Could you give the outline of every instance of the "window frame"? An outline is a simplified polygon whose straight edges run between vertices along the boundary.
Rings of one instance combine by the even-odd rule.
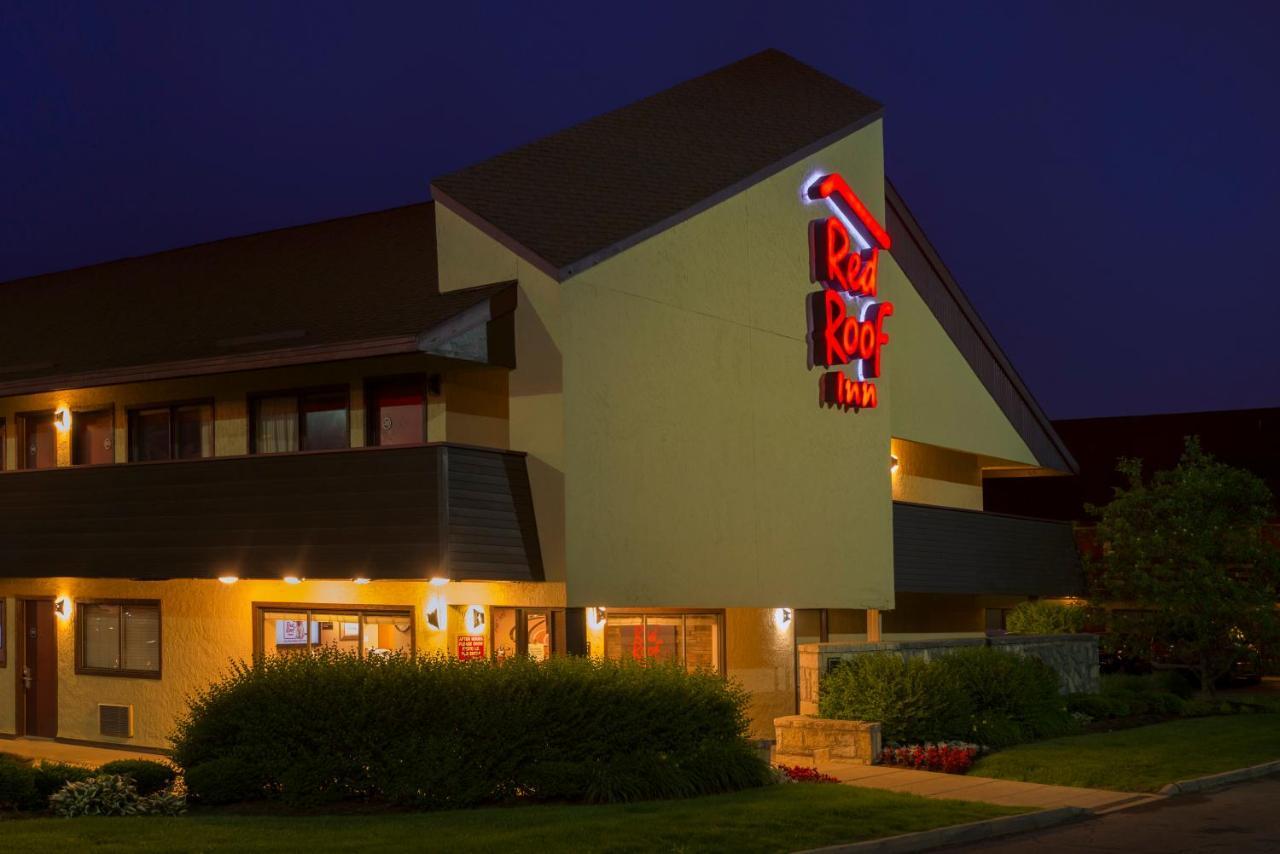
[[[402,605],[282,602],[252,602],[253,656],[255,660],[264,658],[263,620],[266,612],[280,611],[293,612],[305,612],[308,626],[308,642],[305,649],[309,652],[321,646],[310,642],[310,627],[315,613],[340,615],[346,613],[355,614],[361,618],[357,652],[359,657],[363,659],[365,655],[363,635],[364,615],[386,615],[407,616],[409,620],[409,648],[411,657],[417,657],[417,609],[411,605]]]
[[[70,449],[70,464],[74,467],[80,467],[92,465],[107,465],[116,463],[115,451],[117,419],[115,403],[105,403],[98,406],[70,409],[70,426],[68,430]],[[105,463],[92,463],[77,461],[77,420],[80,416],[98,414],[101,413],[109,413],[110,417],[111,460]]]
[[[516,631],[515,638],[516,650],[515,657],[528,657],[528,616],[538,614],[544,615],[547,621],[546,629],[549,640],[547,658],[563,655],[563,642],[562,637],[566,611],[564,607],[546,606],[517,606],[495,605],[489,606],[490,614],[487,642],[489,646],[489,658],[493,661],[502,661],[508,659],[499,659],[497,655],[498,640],[497,635],[497,621],[492,612],[499,610],[509,610],[514,612]]]
[[[719,648],[717,657],[715,674],[724,679],[727,675],[726,653],[727,653],[725,609],[677,609],[662,608],[658,609],[630,609],[622,610],[606,609],[606,621],[602,630],[601,647],[601,655],[608,659],[607,643],[608,619],[642,617],[642,631],[646,625],[647,617],[669,617],[710,616],[715,618],[719,634]],[[681,645],[683,659],[680,663],[686,672],[690,672],[688,665],[687,625],[682,619],[681,630]],[[649,659],[647,653],[643,663],[647,663]]]
[[[318,451],[348,450],[352,448],[352,399],[350,383],[300,387],[249,393],[246,399],[247,450],[249,455],[273,456],[283,454],[306,453]],[[346,443],[344,447],[335,449],[308,449],[303,447],[306,438],[304,412],[302,406],[303,396],[313,394],[341,394],[345,401],[344,407]],[[257,448],[257,405],[261,400],[280,397],[294,397],[296,404],[295,416],[297,423],[298,449],[294,451],[261,452]]]
[[[54,469],[58,468],[57,455],[58,438],[57,409],[42,409],[19,412],[14,414],[15,426],[15,439],[19,439],[16,446],[15,469],[25,471],[34,471]],[[25,465],[27,457],[28,423],[29,418],[51,418],[54,432],[54,462],[52,466],[38,467],[30,467]]]
[[[370,377],[366,377],[363,382],[362,395],[365,418],[365,429],[364,446],[369,447],[413,447],[428,444],[432,441],[429,432],[430,410],[430,400],[433,393],[439,390],[439,382],[438,375],[426,373],[410,373]],[[380,386],[389,386],[397,384],[420,386],[422,394],[422,442],[414,444],[392,445],[383,446],[380,441],[382,434],[380,412],[375,412],[372,393]]]
[[[187,462],[195,460],[216,458],[217,413],[215,399],[211,397],[197,398],[156,402],[127,406],[125,413],[126,445],[126,462],[131,463]],[[206,405],[210,408],[210,456],[190,457],[184,458],[176,456],[176,436],[173,427],[176,410],[180,408]],[[164,460],[139,460],[135,455],[136,416],[140,412],[167,408],[169,417],[169,457]]]
[[[75,674],[127,678],[161,679],[163,670],[163,611],[160,599],[95,599],[81,599],[75,602]],[[84,654],[86,650],[84,608],[90,605],[110,605],[120,609],[120,633],[118,639],[118,659],[123,660],[126,630],[123,609],[128,606],[140,606],[155,607],[157,611],[157,667],[154,671],[119,668],[107,668],[89,667],[84,664]]]

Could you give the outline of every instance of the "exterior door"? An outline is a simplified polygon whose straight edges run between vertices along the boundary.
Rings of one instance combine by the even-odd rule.
[[[53,600],[23,600],[22,607],[23,657],[20,675],[21,699],[25,735],[55,738],[57,732],[57,670],[56,623]]]

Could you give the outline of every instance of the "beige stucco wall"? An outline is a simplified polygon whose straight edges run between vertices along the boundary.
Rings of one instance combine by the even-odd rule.
[[[467,605],[544,607],[563,605],[563,584],[457,582],[438,587],[425,582],[387,581],[358,585],[345,581],[305,581],[294,586],[278,581],[241,581],[231,586],[215,581],[177,580],[153,582],[58,578],[2,580],[0,588],[8,612],[9,652],[7,667],[0,669],[0,733],[12,734],[15,730],[16,689],[13,632],[16,625],[15,597],[70,597],[71,601],[117,598],[157,600],[161,602],[162,676],[160,680],[75,674],[75,618],[58,619],[58,737],[164,748],[175,721],[185,708],[185,697],[216,679],[233,659],[249,659],[253,653],[253,603],[258,602],[336,605],[374,604],[408,606],[414,613],[417,652],[424,653],[453,651],[462,628],[462,615]],[[99,735],[96,716],[98,703],[134,705],[135,738],[119,739]],[[423,610],[436,598],[449,609],[446,624],[439,632],[427,627]]]

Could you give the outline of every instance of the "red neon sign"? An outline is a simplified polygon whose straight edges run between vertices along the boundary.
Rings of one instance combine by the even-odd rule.
[[[893,303],[878,301],[878,252],[890,247],[891,238],[839,175],[825,175],[808,186],[807,195],[812,200],[825,200],[836,215],[809,223],[810,279],[824,288],[809,296],[810,364],[829,368],[851,365],[856,369],[856,378],[841,371],[827,371],[819,380],[819,403],[846,411],[877,407],[878,397],[875,385],[867,380],[880,377],[882,347],[890,341],[883,324],[893,312]]]

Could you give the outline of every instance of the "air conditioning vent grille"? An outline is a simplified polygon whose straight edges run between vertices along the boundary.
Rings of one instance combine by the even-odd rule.
[[[132,738],[134,734],[132,705],[120,705],[98,704],[100,735],[114,737]]]

